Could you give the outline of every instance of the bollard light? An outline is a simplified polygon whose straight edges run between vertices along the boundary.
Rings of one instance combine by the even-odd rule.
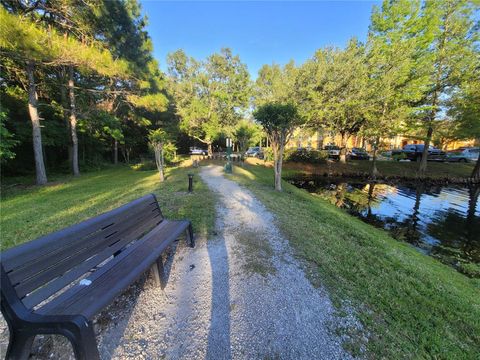
[[[231,155],[232,153],[232,142],[231,138],[226,138],[227,154],[227,162],[225,165],[224,169],[226,173],[232,173]]]
[[[193,192],[193,178],[194,174],[189,173],[188,176],[189,181],[188,190],[189,193]]]

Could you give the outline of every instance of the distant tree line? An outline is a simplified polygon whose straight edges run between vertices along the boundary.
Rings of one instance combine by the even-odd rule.
[[[304,64],[263,65],[255,82],[251,80],[247,67],[231,49],[225,48],[203,60],[194,59],[181,50],[168,55],[168,72],[162,73],[152,55],[152,42],[145,30],[146,21],[136,0],[114,1],[64,0],[11,1],[1,0],[0,43],[1,71],[0,151],[3,174],[14,174],[36,170],[38,184],[47,182],[46,169],[59,167],[67,163],[74,175],[79,175],[82,167],[110,156],[114,162],[130,160],[148,152],[148,142],[154,150],[159,170],[163,175],[162,150],[167,143],[201,143],[213,153],[213,145],[226,137],[232,137],[241,151],[267,137],[274,151],[280,176],[283,150],[294,128],[329,131],[341,135],[343,148],[351,135],[361,136],[373,144],[372,175],[376,173],[376,154],[381,139],[399,134],[416,133],[428,146],[436,138],[446,137],[451,139],[480,138],[480,66],[478,4],[468,0],[385,0],[381,7],[374,7],[366,43],[351,38],[345,48],[328,47],[319,49]],[[425,172],[427,156],[423,156],[418,171],[420,176]],[[480,167],[478,163],[472,176],[480,179]]]
[[[137,0],[114,1],[55,0],[31,1],[2,1],[0,25],[1,34],[0,41],[1,73],[0,83],[2,147],[2,171],[9,173],[21,173],[35,167],[37,184],[47,183],[46,162],[53,168],[68,161],[73,175],[80,175],[79,162],[83,164],[101,159],[107,149],[112,151],[114,163],[118,162],[119,151],[127,161],[132,152],[146,147],[147,127],[161,125],[161,114],[167,110],[168,101],[165,88],[165,79],[152,55],[151,41],[144,29],[146,21],[141,15]]]
[[[452,139],[480,139],[480,91],[479,10],[478,3],[466,0],[425,1],[415,0],[385,0],[381,7],[374,7],[367,39],[364,44],[353,38],[344,49],[328,47],[319,50],[302,65],[297,66],[292,62],[282,67],[276,64],[263,66],[256,81],[254,103],[261,107],[268,103],[292,104],[297,107],[304,128],[323,129],[340,135],[342,140],[340,145],[343,149],[349,136],[358,135],[368,140],[373,146],[372,176],[376,174],[376,152],[381,139],[400,134],[416,133],[426,145],[417,173],[422,176],[427,168],[427,152],[437,129],[440,136],[447,134]],[[471,176],[480,179],[480,166],[478,162]],[[291,120],[298,123],[296,117]]]

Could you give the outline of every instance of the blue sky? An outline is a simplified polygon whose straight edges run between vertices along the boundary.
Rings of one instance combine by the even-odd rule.
[[[246,63],[251,74],[255,78],[259,68],[264,64],[278,63],[283,65],[292,59],[299,64],[312,56],[315,50],[326,45],[344,46],[353,35],[362,41],[366,39],[372,6],[379,1],[328,1],[306,2],[274,2],[270,1],[242,2],[225,1],[221,2],[195,2],[142,0],[142,6],[149,19],[148,31],[153,40],[155,56],[158,60],[162,69],[166,71],[166,54],[180,48],[184,49],[186,53],[198,59],[202,59],[223,47],[230,47]]]

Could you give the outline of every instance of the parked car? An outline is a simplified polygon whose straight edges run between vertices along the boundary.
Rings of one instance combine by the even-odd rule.
[[[476,147],[465,147],[467,148],[462,148],[452,151],[447,152],[446,157],[447,155],[446,160],[449,162],[475,162],[479,159],[480,148]]]
[[[369,160],[370,158],[369,154],[367,152],[364,148],[360,148],[354,147],[347,153],[347,159],[352,160]]]
[[[190,154],[193,155],[208,155],[208,151],[207,150],[195,147],[190,147]]]
[[[250,147],[245,153],[245,157],[254,157],[262,159],[263,157],[263,152],[261,148],[259,147]]]
[[[401,158],[407,159],[411,161],[420,161],[423,153],[424,148],[424,144],[407,144],[401,150],[397,149],[392,151],[392,157],[398,160],[403,159]],[[428,153],[427,158],[428,161],[440,161],[442,162],[446,160],[446,153],[440,149],[438,149],[430,145],[428,149]]]
[[[328,158],[337,160],[340,159],[340,153],[341,149],[338,146],[334,145],[326,145],[323,150],[327,151],[328,157]]]

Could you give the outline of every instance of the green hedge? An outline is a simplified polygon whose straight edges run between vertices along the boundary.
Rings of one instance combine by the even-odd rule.
[[[321,164],[326,163],[328,154],[324,151],[313,150],[301,149],[287,149],[285,152],[284,158],[286,162],[297,162],[302,163]]]

